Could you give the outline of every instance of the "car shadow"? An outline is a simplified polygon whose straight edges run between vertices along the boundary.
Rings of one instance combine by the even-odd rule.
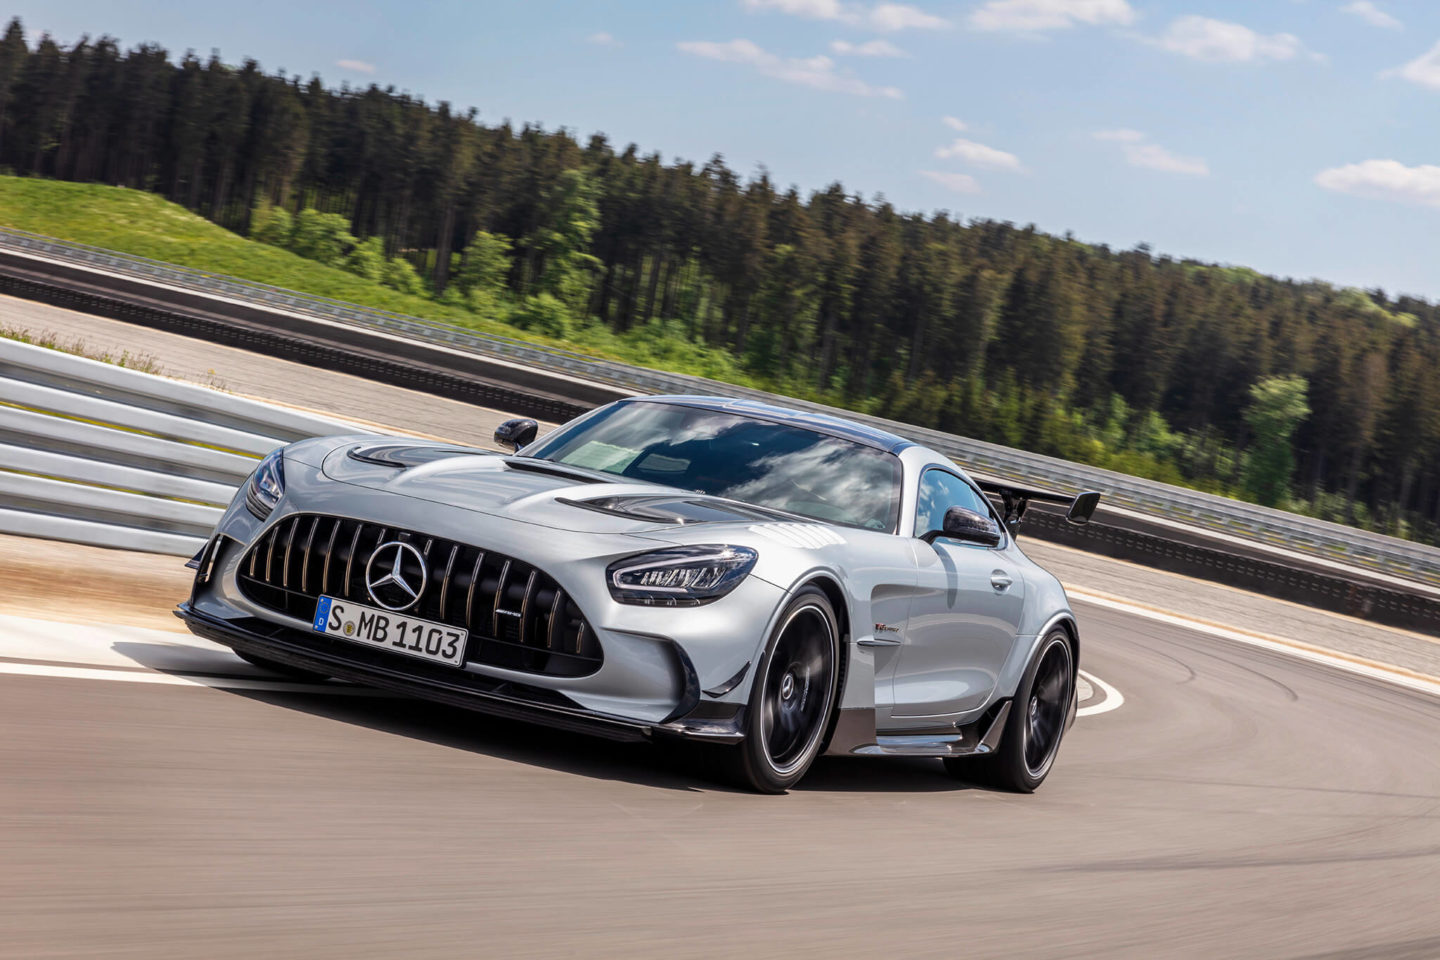
[[[362,688],[345,684],[347,695],[217,686],[216,691],[273,706],[464,751],[584,777],[685,792],[749,793],[728,783],[712,751],[681,742],[622,742],[550,728],[541,724],[490,715],[377,690],[372,697]],[[914,758],[820,757],[794,791],[895,793],[954,791],[972,789],[948,775],[939,761]],[[306,683],[283,675],[265,675],[236,658],[231,671],[227,660],[218,660],[197,671],[192,664],[177,670],[173,647],[128,641],[115,643],[112,649],[136,663],[164,673],[259,679]]]

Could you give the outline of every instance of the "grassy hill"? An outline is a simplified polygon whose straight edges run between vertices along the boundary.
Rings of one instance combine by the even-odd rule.
[[[668,330],[639,328],[621,336],[598,324],[580,326],[570,340],[560,341],[493,320],[481,318],[462,307],[422,296],[408,295],[334,267],[323,265],[282,249],[246,239],[156,195],[120,187],[0,175],[0,225],[175,264],[408,315],[456,323],[481,332],[513,337],[649,367],[755,385],[729,354],[685,340]]]

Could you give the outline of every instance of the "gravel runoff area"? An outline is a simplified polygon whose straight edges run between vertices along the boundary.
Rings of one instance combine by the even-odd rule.
[[[235,393],[489,448],[494,428],[506,413],[147,328],[0,295],[0,326],[30,330],[34,334],[56,334],[61,342],[82,341],[88,353],[148,353],[167,375],[200,383],[217,384]],[[1095,593],[1231,628],[1294,640],[1440,677],[1440,638],[1382,626],[1237,589],[1030,539],[1025,550],[1072,589]],[[83,607],[81,616],[139,625],[178,627],[167,609],[185,595],[189,573],[170,558],[140,556],[117,565],[114,551],[0,537],[0,611],[39,617],[69,616]],[[72,595],[58,607],[48,585],[72,580],[75,568],[112,570],[83,605]]]

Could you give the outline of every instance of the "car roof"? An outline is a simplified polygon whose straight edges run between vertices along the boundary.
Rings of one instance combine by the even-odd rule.
[[[803,428],[894,453],[916,445],[911,441],[886,431],[849,420],[821,413],[802,411],[752,400],[698,395],[665,395],[628,398],[622,403],[641,402],[665,403],[721,411]]]

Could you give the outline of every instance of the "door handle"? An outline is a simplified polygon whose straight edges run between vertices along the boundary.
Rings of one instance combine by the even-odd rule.
[[[1012,579],[1003,571],[997,571],[992,573],[990,580],[992,587],[998,592],[1002,592],[1008,589],[1012,584]]]

